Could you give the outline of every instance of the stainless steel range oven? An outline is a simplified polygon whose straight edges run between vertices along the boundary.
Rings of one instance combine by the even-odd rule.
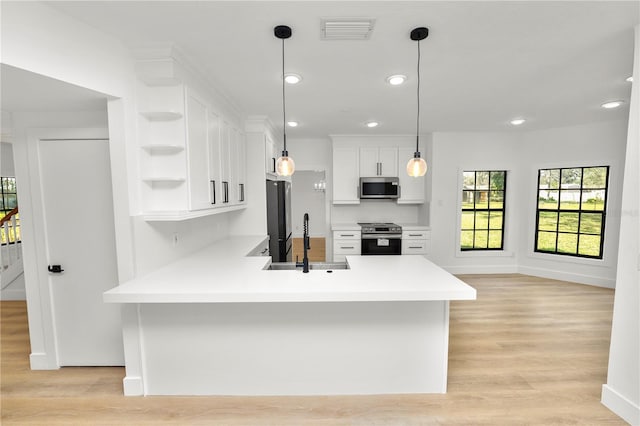
[[[402,234],[402,230],[401,226],[391,223],[358,223],[361,227],[361,255],[400,255],[402,246],[401,242]]]

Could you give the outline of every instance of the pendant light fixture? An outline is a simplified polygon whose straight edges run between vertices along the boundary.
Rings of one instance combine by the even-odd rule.
[[[417,108],[416,131],[416,150],[414,153],[414,157],[409,160],[407,164],[407,172],[409,176],[416,177],[424,176],[427,170],[427,166],[426,161],[422,158],[419,149],[419,135],[420,129],[419,125],[420,117],[420,41],[425,39],[429,32],[427,27],[419,27],[412,30],[410,35],[411,40],[417,41],[418,49],[417,80]]]
[[[290,27],[285,25],[279,25],[274,28],[274,36],[282,40],[282,95],[283,117],[283,147],[282,156],[277,159],[276,166],[276,173],[280,176],[291,176],[295,170],[295,164],[292,158],[288,157],[286,134],[286,114],[285,91],[285,54],[284,41],[291,37],[292,31]]]

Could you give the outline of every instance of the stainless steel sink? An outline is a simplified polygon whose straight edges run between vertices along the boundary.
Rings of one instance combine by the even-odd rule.
[[[349,269],[347,262],[309,262],[309,270],[342,270]],[[281,262],[277,263],[272,263],[265,269],[270,270],[295,270],[297,269],[302,270],[302,266],[297,267],[295,262]]]

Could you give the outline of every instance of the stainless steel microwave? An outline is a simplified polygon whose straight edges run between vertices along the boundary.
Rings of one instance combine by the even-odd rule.
[[[360,180],[359,195],[360,199],[397,199],[400,195],[400,190],[399,179],[396,177],[362,177]]]

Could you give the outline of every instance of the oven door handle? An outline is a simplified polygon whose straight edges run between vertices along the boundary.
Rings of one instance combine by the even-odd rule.
[[[399,234],[362,234],[360,239],[377,239],[381,238],[384,239],[401,239],[403,235]]]

